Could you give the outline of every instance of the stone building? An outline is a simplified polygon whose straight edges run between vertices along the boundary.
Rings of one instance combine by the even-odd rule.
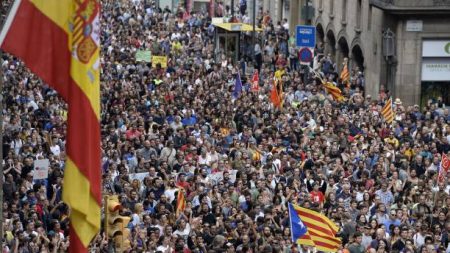
[[[399,98],[407,105],[419,104],[423,106],[430,97],[442,96],[444,103],[450,106],[450,0],[247,0],[247,13],[252,21],[254,1],[257,15],[263,12],[269,12],[272,19],[275,23],[284,19],[288,20],[291,35],[295,32],[295,26],[301,24],[311,24],[316,26],[318,43],[323,43],[326,54],[330,54],[340,68],[345,57],[350,58],[350,68],[363,70],[366,78],[366,93],[376,97],[382,85],[391,92],[393,98]],[[239,0],[212,0],[223,2],[226,6],[234,2],[235,6],[239,7]],[[205,4],[208,0],[190,0],[198,4]],[[186,1],[184,0],[164,0],[168,1]]]
[[[324,43],[326,54],[330,54],[340,64],[345,56],[350,58],[351,69],[357,66],[364,71],[366,78],[366,92],[376,97],[382,84],[389,90],[394,98],[399,98],[407,105],[419,104],[424,105],[430,97],[442,96],[444,103],[450,106],[450,0],[313,0],[314,14],[313,24],[317,27],[317,41]]]

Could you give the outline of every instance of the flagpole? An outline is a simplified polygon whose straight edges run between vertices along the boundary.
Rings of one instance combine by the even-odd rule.
[[[296,239],[295,241],[293,235],[292,223],[291,206],[293,204],[289,203],[288,202],[289,216],[289,221],[290,221],[289,223],[291,235],[291,239],[293,243],[296,243]]]
[[[0,51],[0,141],[1,139],[0,148],[0,153],[1,157],[0,164],[0,173],[1,171],[0,180],[0,187],[2,190],[0,194],[0,203],[4,203],[3,184],[4,184],[3,179],[4,178],[3,167],[3,57],[2,59],[3,55],[1,48]],[[3,239],[3,208],[0,208],[0,234]]]
[[[3,130],[4,132],[3,125],[3,80],[4,76],[3,69],[3,52],[1,48],[0,49],[0,141],[1,139],[0,148],[0,153],[1,157],[0,162],[0,171],[1,175],[0,180],[0,187],[2,190],[0,194],[0,203],[4,203],[4,199],[3,188],[4,183],[3,178],[4,180],[3,153],[3,136],[4,138]],[[5,13],[5,17],[0,16],[0,34],[4,26],[5,22],[7,19],[9,15],[11,8],[14,4],[8,6],[8,10]],[[1,206],[0,211],[0,234],[3,238],[4,234],[3,225],[3,209]],[[4,7],[6,6],[1,6]]]

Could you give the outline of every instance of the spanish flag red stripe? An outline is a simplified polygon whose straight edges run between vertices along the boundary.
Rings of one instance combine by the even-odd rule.
[[[36,74],[45,82],[52,86],[64,100],[68,101],[68,85],[66,85],[69,80],[70,64],[70,57],[66,47],[50,47],[56,43],[61,43],[68,44],[67,35],[64,31],[60,29],[50,20],[38,10],[34,6],[30,1],[15,1],[15,6],[12,7],[11,12],[16,11],[15,17],[11,21],[8,33],[2,33],[5,37],[0,37],[0,46],[4,51],[12,53],[24,61],[29,69]],[[26,42],[26,45],[19,42]],[[34,49],[39,47],[39,51]]]
[[[69,105],[67,141],[66,147],[67,153],[63,194],[63,199],[71,208],[70,246],[69,251],[73,253],[86,252],[90,241],[100,229],[101,185],[100,156],[100,127],[98,115],[99,105],[98,91],[99,87],[98,76],[93,83],[84,83],[86,73],[73,71],[74,64],[79,68],[92,69],[92,61],[85,65],[78,64],[71,51],[70,40],[72,36],[66,26],[73,17],[74,9],[78,6],[71,0],[16,0],[8,17],[4,28],[0,34],[0,48],[18,57],[37,75],[46,83],[56,90]],[[93,57],[98,59],[98,49]]]

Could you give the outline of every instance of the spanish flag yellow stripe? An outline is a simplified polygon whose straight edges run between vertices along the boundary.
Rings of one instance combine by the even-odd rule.
[[[75,184],[64,183],[63,200],[69,203],[80,203],[82,210],[87,210],[90,215],[86,216],[76,210],[71,210],[71,224],[74,228],[81,242],[87,247],[91,240],[96,234],[98,231],[98,227],[91,225],[96,224],[101,220],[100,207],[97,202],[90,193],[90,182],[80,171],[69,157],[66,162],[66,167],[64,173],[65,180],[71,180],[75,179],[79,182]],[[89,201],[87,202],[79,202],[79,196],[90,196]],[[88,222],[83,222],[85,220]]]

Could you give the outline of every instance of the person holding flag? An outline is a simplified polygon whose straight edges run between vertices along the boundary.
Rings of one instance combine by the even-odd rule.
[[[326,92],[332,96],[334,100],[338,102],[342,102],[345,101],[345,98],[342,93],[341,89],[340,89],[331,81],[326,81],[324,78],[323,79],[321,74],[309,67],[309,70],[312,71],[315,77],[316,78],[317,78],[322,85]]]
[[[282,108],[283,106],[283,84],[282,80],[275,77],[274,79],[273,77],[273,85],[271,90],[270,99],[275,108]]]
[[[283,65],[278,65],[278,70],[275,71],[273,79],[273,84],[270,95],[270,99],[275,108],[282,108],[283,106],[284,99],[283,94],[283,76],[285,72]]]

